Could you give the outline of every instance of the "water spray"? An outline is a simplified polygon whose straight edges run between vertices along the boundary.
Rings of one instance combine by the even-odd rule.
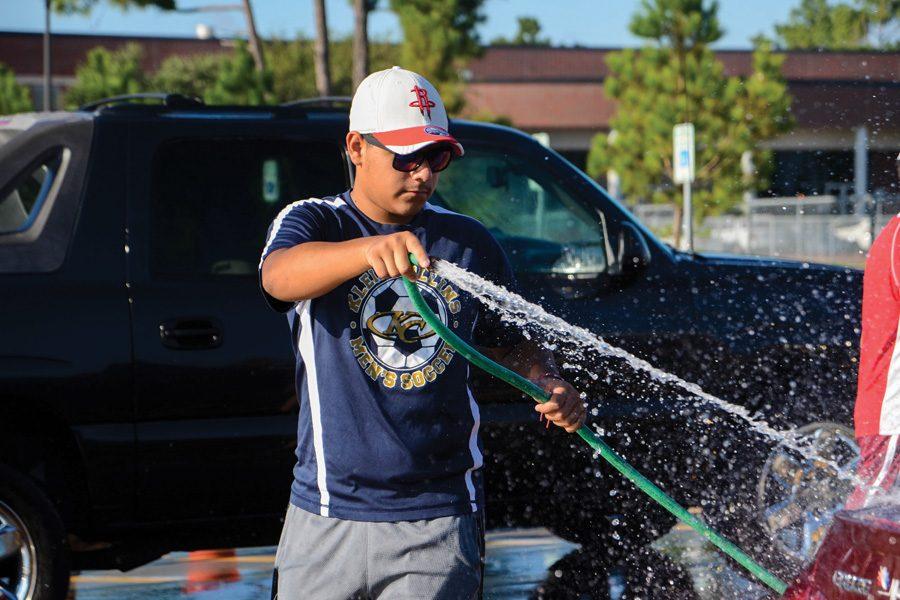
[[[681,521],[708,540],[742,566],[754,576],[779,594],[783,594],[787,588],[786,584],[756,562],[733,543],[723,537],[684,508],[612,450],[598,435],[583,424],[576,433],[605,460],[646,494]],[[438,318],[423,299],[416,284],[404,277],[402,281],[413,304],[419,314],[426,322],[444,341],[471,363],[515,387],[541,403],[548,401],[551,395],[529,380],[487,358],[461,339]],[[410,261],[418,267],[415,255],[409,254]]]

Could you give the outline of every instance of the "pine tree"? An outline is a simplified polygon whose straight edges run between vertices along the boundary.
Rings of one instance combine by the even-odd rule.
[[[460,74],[470,59],[480,54],[481,49],[476,26],[485,19],[480,10],[484,0],[443,0],[439,3],[428,0],[391,0],[390,6],[397,15],[403,30],[403,40],[401,50],[402,66],[423,75],[437,87],[449,114],[458,113],[464,106],[464,81]]]
[[[550,40],[546,38],[541,38],[540,33],[542,28],[539,21],[535,17],[521,16],[517,18],[518,28],[516,35],[511,40],[501,36],[494,39],[491,43],[494,45],[500,45],[509,44],[516,45],[545,46],[550,44]]]
[[[900,0],[855,0],[851,3],[844,2],[830,3],[826,0],[801,0],[800,5],[792,9],[787,22],[775,26],[779,45],[789,49],[830,49],[834,50],[871,48],[888,49],[900,47],[896,30],[900,22]]]
[[[653,45],[611,53],[607,58],[609,73],[605,83],[605,93],[617,102],[617,111],[610,123],[612,133],[595,136],[588,158],[587,172],[597,179],[611,169],[619,175],[622,194],[631,202],[671,203],[676,206],[675,240],[680,227],[681,188],[672,183],[672,127],[681,122],[694,122],[696,138],[696,179],[694,183],[693,210],[697,218],[725,211],[739,203],[743,189],[764,187],[768,155],[760,150],[758,143],[788,130],[792,123],[789,112],[790,100],[780,69],[783,58],[772,53],[770,43],[757,39],[752,74],[745,78],[725,76],[723,67],[708,46],[723,34],[717,18],[717,3],[700,0],[643,0],[640,10],[631,21],[631,32],[649,39]],[[749,181],[743,178],[739,162],[744,151],[753,151],[756,164],[764,166]]]

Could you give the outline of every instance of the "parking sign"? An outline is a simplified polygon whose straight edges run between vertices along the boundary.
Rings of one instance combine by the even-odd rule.
[[[694,133],[694,127],[692,123],[683,123],[676,125],[673,129],[673,182],[678,183],[693,182],[695,174]]]

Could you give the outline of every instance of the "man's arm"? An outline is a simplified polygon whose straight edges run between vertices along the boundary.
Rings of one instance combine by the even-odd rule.
[[[372,268],[380,278],[402,275],[411,280],[415,277],[413,267],[407,255],[412,252],[423,267],[429,267],[429,261],[424,249],[416,236],[408,231],[394,234],[359,238],[342,242],[305,242],[292,247],[275,250],[266,257],[262,269],[262,285],[266,292],[276,299],[287,302],[295,302],[322,296],[346,281]]]
[[[545,349],[539,344],[530,340],[525,340],[516,345],[505,348],[480,348],[486,356],[539,385],[543,389],[552,394],[548,402],[535,404],[535,411],[570,433],[575,432],[584,422],[586,415],[586,407],[576,389],[561,378],[551,352]]]

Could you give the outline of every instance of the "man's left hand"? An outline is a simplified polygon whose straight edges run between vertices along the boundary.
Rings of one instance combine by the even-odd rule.
[[[578,392],[567,382],[555,377],[542,377],[533,381],[547,392],[553,394],[548,401],[536,405],[534,409],[550,421],[570,433],[577,431],[585,421],[586,413],[586,407]]]

